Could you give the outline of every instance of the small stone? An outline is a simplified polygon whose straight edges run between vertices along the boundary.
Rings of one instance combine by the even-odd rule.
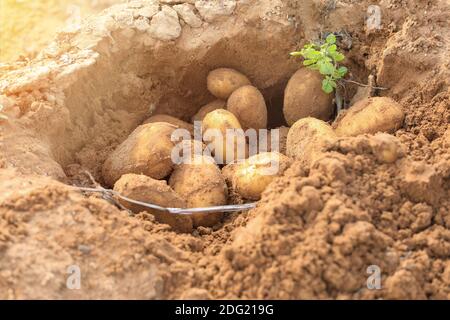
[[[128,2],[128,7],[131,8],[141,8],[143,6],[142,1],[135,0],[131,0],[133,1]]]
[[[177,12],[169,6],[163,6],[161,11],[154,15],[150,25],[149,33],[155,38],[162,40],[173,40],[179,37],[181,33],[181,25],[180,25]]]
[[[124,28],[128,26],[132,26],[133,24],[134,19],[133,12],[130,10],[121,10],[123,11],[119,11],[114,14],[113,17],[117,23],[121,28]]]
[[[182,4],[181,4],[173,6],[173,9],[175,9],[179,15],[183,20],[187,24],[192,27],[195,28],[201,27],[203,21],[195,14],[193,5],[186,3]]]
[[[403,163],[402,178],[402,191],[403,189],[414,202],[426,202],[432,204],[437,203],[442,195],[442,178],[438,173],[433,166],[420,162],[414,162],[406,161]]]
[[[147,18],[143,17],[140,17],[134,21],[134,26],[140,31],[145,31],[149,29],[150,27],[150,25]]]
[[[80,244],[78,247],[78,250],[84,254],[90,254],[91,251],[91,247],[87,245]]]
[[[151,18],[156,14],[158,13],[159,9],[159,4],[156,2],[149,4],[135,11],[135,13],[137,16],[141,16],[147,18]]]
[[[232,14],[236,6],[236,1],[232,0],[219,0],[215,1],[205,0],[199,0],[194,3],[196,8],[200,14],[206,21],[211,22],[222,16],[227,16]]]

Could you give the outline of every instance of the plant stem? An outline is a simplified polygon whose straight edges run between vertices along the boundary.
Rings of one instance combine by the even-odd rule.
[[[359,86],[365,87],[369,87],[371,85],[364,84],[353,80],[341,79],[343,81],[347,83],[350,83],[355,84]],[[382,90],[388,90],[388,88],[382,87],[372,87],[373,89]]]

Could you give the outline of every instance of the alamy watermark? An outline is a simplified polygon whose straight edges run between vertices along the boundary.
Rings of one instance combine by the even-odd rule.
[[[244,131],[243,129],[228,129],[224,130],[210,128],[203,132],[201,121],[194,121],[194,136],[192,137],[191,132],[180,127],[172,132],[171,139],[175,144],[171,154],[172,162],[176,164],[191,164],[195,155],[201,155],[214,158],[215,162],[220,165],[232,163],[239,163],[252,156],[264,152],[278,152],[280,148],[280,134],[278,129],[266,130],[268,129],[248,129]],[[264,175],[274,175],[278,173],[279,167],[279,161],[270,161],[270,163],[264,163],[264,170],[259,172]],[[203,141],[204,145],[201,143],[184,143],[187,141]],[[254,159],[249,159],[250,163]]]
[[[380,290],[381,288],[381,270],[379,266],[375,265],[370,265],[369,267],[368,265],[366,272],[371,275],[367,278],[367,288],[370,290]]]
[[[381,8],[377,5],[370,5],[367,10],[366,29],[368,32],[381,29]]]
[[[71,290],[77,290],[81,289],[81,270],[79,266],[77,265],[71,265],[67,267],[66,273],[70,275],[67,278],[66,283],[66,287]]]

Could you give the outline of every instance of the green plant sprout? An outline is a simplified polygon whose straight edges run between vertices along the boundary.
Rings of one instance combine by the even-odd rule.
[[[295,57],[300,56],[304,57],[303,65],[310,69],[319,71],[324,77],[322,84],[322,90],[328,94],[332,92],[337,86],[338,81],[344,77],[349,70],[344,66],[339,66],[339,62],[345,59],[345,56],[337,50],[336,41],[336,36],[333,34],[329,34],[323,44],[319,45],[312,43],[307,44],[299,51],[291,52],[290,55]]]

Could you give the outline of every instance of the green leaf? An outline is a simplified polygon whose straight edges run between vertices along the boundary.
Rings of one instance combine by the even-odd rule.
[[[307,59],[319,59],[321,57],[321,53],[313,49],[305,49],[301,51],[303,57]]]
[[[330,80],[328,79],[324,79],[322,82],[322,90],[326,93],[328,94],[332,92],[333,91],[333,87]]]
[[[294,52],[290,52],[290,55],[293,56],[297,57],[298,56],[302,56],[302,53],[300,51],[296,51]]]
[[[337,71],[340,77],[341,78],[345,76],[347,74],[348,70],[345,66],[340,66],[342,67],[339,67]]]
[[[339,62],[345,59],[345,57],[342,53],[336,52],[333,56],[332,54],[333,59],[337,62]]]
[[[334,44],[336,43],[336,39],[335,35],[331,33],[331,34],[328,35],[326,39],[326,43],[330,44]]]
[[[323,75],[322,88],[324,92],[331,93],[337,86],[337,81],[346,75],[348,71],[347,67],[341,66],[340,67],[338,62],[344,60],[345,58],[344,54],[340,53],[336,44],[336,36],[333,34],[329,34],[324,42],[320,43],[313,43],[305,44],[301,50],[292,52],[289,54],[296,57],[301,56],[304,58],[302,63],[307,69],[316,70]]]
[[[337,51],[337,47],[334,43],[333,45],[329,46],[327,50],[328,50],[328,53],[332,54],[336,52]]]
[[[314,64],[317,62],[314,60],[304,60],[303,63],[304,66],[309,66]]]
[[[326,75],[331,75],[333,74],[335,70],[334,66],[331,62],[323,60],[319,60],[317,64],[318,64],[319,70],[321,74]]]

